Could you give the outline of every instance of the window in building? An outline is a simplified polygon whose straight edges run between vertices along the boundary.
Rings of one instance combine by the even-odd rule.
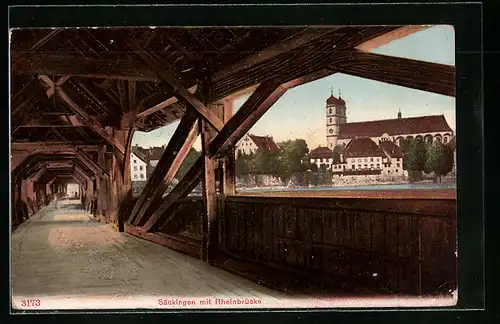
[[[329,112],[329,114],[332,114],[332,109],[330,107]]]
[[[390,170],[388,170],[388,173],[390,173]]]
[[[133,162],[136,163],[136,162],[135,158]]]
[[[399,167],[400,167],[400,163],[396,163],[396,166]]]
[[[370,164],[370,168],[373,168],[374,165],[372,164]]]
[[[377,164],[377,168],[380,168],[380,164]]]
[[[370,158],[370,162],[373,162],[373,158]]]
[[[396,169],[395,171],[397,174],[398,170],[398,169]]]
[[[134,171],[137,171],[137,166],[134,166]]]
[[[359,163],[358,166],[359,170],[361,167],[361,165]]]
[[[356,169],[355,168],[355,165],[352,165],[352,170]]]
[[[367,164],[364,164],[364,168],[367,168]]]
[[[444,137],[443,141],[445,145],[448,141],[448,138],[446,137]]]
[[[366,158],[364,158],[364,162],[367,162],[369,160]]]
[[[329,122],[332,123],[332,118],[329,118]]]
[[[134,174],[134,178],[137,179],[137,174]]]
[[[141,170],[143,170],[143,166],[139,166],[139,170],[143,171]]]
[[[144,178],[144,174],[141,173],[140,176],[141,180],[142,179]]]

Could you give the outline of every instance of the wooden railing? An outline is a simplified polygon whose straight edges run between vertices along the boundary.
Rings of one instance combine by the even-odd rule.
[[[220,245],[223,251],[273,266],[282,265],[301,272],[321,275],[336,280],[356,283],[365,287],[372,287],[389,291],[422,294],[454,289],[456,282],[456,207],[454,199],[418,199],[312,198],[229,196],[220,216]]]

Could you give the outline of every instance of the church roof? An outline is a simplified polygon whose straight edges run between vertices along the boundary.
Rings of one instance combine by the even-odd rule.
[[[309,157],[313,159],[322,158],[332,158],[333,156],[333,151],[326,147],[325,147],[320,146],[310,151],[309,156]]]
[[[277,145],[274,141],[272,137],[266,136],[262,136],[250,135],[249,133],[249,136],[258,148],[264,149],[268,152],[273,153],[279,153],[280,151],[279,147]]]
[[[339,139],[346,139],[358,137],[378,137],[385,133],[392,136],[395,135],[412,134],[447,131],[452,132],[452,130],[443,115],[435,115],[431,116],[428,116],[380,120],[363,122],[339,124]]]
[[[327,99],[327,105],[345,105],[345,101],[339,96],[339,98],[334,97],[333,94]]]
[[[385,157],[384,153],[381,149],[371,138],[367,137],[361,138],[356,138],[350,141],[345,150],[344,155],[345,158],[370,157]]]

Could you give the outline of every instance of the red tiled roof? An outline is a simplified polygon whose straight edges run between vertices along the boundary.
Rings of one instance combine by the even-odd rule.
[[[383,157],[385,156],[383,152],[375,142],[369,137],[363,138],[357,138],[350,141],[345,150],[344,154],[344,158],[370,157]]]
[[[385,133],[389,135],[416,134],[420,133],[439,132],[446,131],[453,132],[443,115],[435,115],[433,116],[427,116],[395,119],[391,119],[372,121],[341,124],[339,131],[339,139],[346,139],[358,137],[375,137],[380,136]]]
[[[264,149],[268,152],[273,153],[279,153],[280,151],[279,147],[277,145],[273,140],[272,137],[264,136],[249,135],[249,136],[258,148]]]
[[[401,148],[397,145],[394,143],[390,141],[382,141],[379,145],[380,149],[389,157],[394,158],[402,158],[403,156],[403,152]]]
[[[332,158],[333,156],[333,151],[331,150],[327,147],[322,147],[320,146],[310,151],[309,156],[311,159],[324,158]]]
[[[345,105],[345,101],[339,96],[339,98],[337,98],[332,95],[326,101],[328,105]]]

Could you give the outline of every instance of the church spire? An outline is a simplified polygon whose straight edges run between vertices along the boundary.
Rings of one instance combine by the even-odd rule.
[[[339,97],[337,98],[341,99],[341,93],[340,88],[338,89]]]
[[[331,86],[330,88],[331,92],[331,96],[333,96],[333,87]]]
[[[402,117],[401,109],[399,107],[398,115],[398,119],[401,119]]]

